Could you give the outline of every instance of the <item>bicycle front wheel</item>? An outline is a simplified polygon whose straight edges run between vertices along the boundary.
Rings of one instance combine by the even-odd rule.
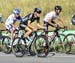
[[[74,44],[75,42],[75,38],[74,34],[70,34],[66,35],[64,39],[65,45],[65,53],[70,53],[71,52],[72,44]]]
[[[60,53],[64,52],[64,42],[63,42],[65,35],[64,34],[60,34],[59,37],[57,35],[54,39],[54,42],[53,47],[54,45],[54,50],[57,52],[62,52]]]

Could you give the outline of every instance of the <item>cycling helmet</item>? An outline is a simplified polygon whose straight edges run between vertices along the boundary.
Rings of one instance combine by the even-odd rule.
[[[36,12],[40,14],[42,11],[40,8],[36,8],[35,7],[34,12]]]
[[[73,15],[71,19],[71,22],[74,26],[75,24],[75,15]]]
[[[20,14],[20,9],[17,8],[13,10],[13,13],[16,14]]]
[[[55,10],[60,10],[61,11],[62,10],[61,6],[55,6]]]

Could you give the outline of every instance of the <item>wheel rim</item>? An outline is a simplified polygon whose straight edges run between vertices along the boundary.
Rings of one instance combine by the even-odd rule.
[[[47,56],[48,51],[49,49],[48,50],[48,45],[45,38],[43,37],[38,37],[35,43],[35,47],[37,56],[39,57],[43,57]]]
[[[12,46],[12,50],[15,56],[18,57],[23,57],[25,52],[24,53],[25,48],[25,44],[22,43],[23,40],[19,38],[15,38],[17,39],[14,39]]]
[[[3,42],[3,46],[2,47],[4,53],[9,54],[11,52],[11,48],[9,47],[10,43],[10,41],[11,41],[9,37],[5,37],[7,38],[4,38]]]

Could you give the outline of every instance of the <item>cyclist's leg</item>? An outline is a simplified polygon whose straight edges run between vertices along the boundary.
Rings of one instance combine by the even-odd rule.
[[[24,29],[28,32],[25,33],[25,37],[27,37],[32,33],[32,29],[28,27],[27,27]]]
[[[27,37],[31,34],[32,30],[31,28],[30,28],[26,25],[22,23],[21,23],[19,27],[19,29],[24,30],[26,31],[24,37]]]
[[[48,23],[44,21],[44,27],[46,27],[46,29],[44,29],[46,37],[48,37]]]
[[[11,40],[13,40],[13,36],[14,30],[12,29],[10,29],[11,36],[10,34],[11,38]]]
[[[56,32],[53,32],[53,33],[52,37],[51,35],[52,41],[56,35]],[[50,26],[54,28],[55,28],[56,31],[56,29],[53,25],[49,24],[48,24]],[[50,21],[54,24],[57,24],[53,21]]]
[[[62,40],[61,40],[59,32],[58,34],[58,29],[57,28],[54,32],[56,33],[56,35],[58,38],[60,42],[60,44],[62,44]]]
[[[12,45],[13,37],[14,30],[12,26],[11,25],[7,25],[6,28],[10,33],[10,37],[11,41],[10,42],[10,47]]]
[[[32,27],[29,27],[33,32],[37,30],[37,28],[36,27],[32,25]]]
[[[10,32],[10,37],[12,41],[13,39],[13,34],[14,30],[12,26],[10,25],[6,25],[6,29]]]
[[[47,22],[44,21],[44,26],[47,27],[44,31],[45,31],[45,34],[48,38],[48,26],[54,27],[52,25]],[[56,33],[54,32],[52,36],[49,38],[52,38],[53,41],[54,36],[55,38]],[[56,24],[54,22],[51,23]]]
[[[55,28],[54,32],[54,36],[55,34],[59,39],[61,42],[60,36],[58,32],[59,29],[57,28]],[[59,26],[58,24],[53,21],[52,22],[52,23],[57,24]]]

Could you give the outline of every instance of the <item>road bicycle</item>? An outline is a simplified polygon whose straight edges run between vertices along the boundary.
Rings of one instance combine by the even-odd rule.
[[[37,37],[36,41],[35,41],[35,50],[36,50],[37,54],[38,57],[46,57],[48,55],[49,52],[53,50],[57,52],[63,52],[64,51],[64,43],[63,40],[65,36],[63,33],[60,33],[58,32],[60,29],[62,29],[62,28],[58,28],[58,29],[56,29],[55,31],[52,31],[52,32],[51,31],[48,31],[48,34],[49,32],[53,35],[47,36],[44,34],[44,35],[41,35],[39,37]],[[63,32],[66,30],[66,28],[63,28],[64,30]],[[46,45],[46,47],[44,48],[44,45]],[[46,42],[48,42],[46,43]],[[45,48],[47,48],[45,49]]]
[[[19,30],[20,37],[18,37],[14,38],[12,45],[12,49],[13,53],[16,57],[22,57],[27,53],[28,53],[32,56],[36,55],[36,51],[34,45],[35,42],[37,38],[38,37],[42,35],[42,33],[38,34],[38,31],[41,29],[37,29],[39,30],[32,32],[30,36],[29,35],[29,39],[24,37],[24,35],[25,31],[23,30]],[[29,43],[27,46],[28,41]],[[45,42],[47,43],[46,40]],[[30,39],[31,39],[31,40],[30,41]]]

